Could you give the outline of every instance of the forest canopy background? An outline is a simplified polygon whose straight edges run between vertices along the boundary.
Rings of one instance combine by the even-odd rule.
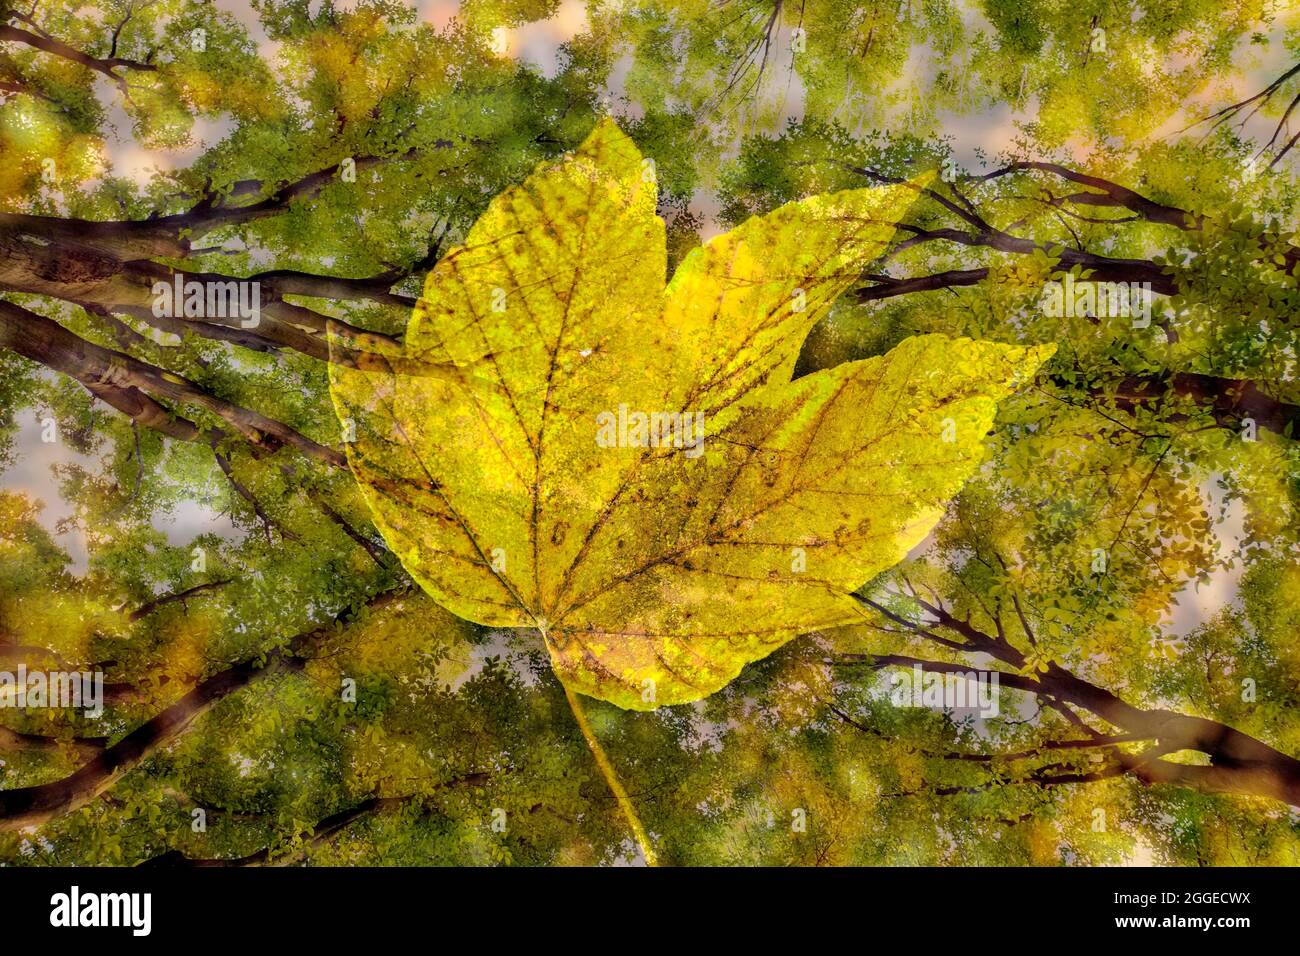
[[[700,703],[637,715],[591,701],[586,716],[663,861],[685,863],[1293,864],[1300,841],[1300,614],[1296,215],[1300,10],[1286,2],[742,2],[275,2],[0,0],[0,667],[103,669],[108,705],[99,720],[54,709],[0,709],[0,858],[16,863],[609,863],[643,858],[534,635],[467,625],[419,593],[381,539],[346,467],[328,394],[329,328],[397,343],[426,274],[501,192],[578,144],[609,114],[654,161],[671,271],[701,241],[796,198],[941,173],[908,211],[892,243],[807,337],[796,375],[879,355],[924,332],[1058,350],[1031,383],[1001,405],[980,469],[921,548],[860,591],[863,624],[800,637]],[[998,718],[892,704],[890,676],[912,669],[998,671],[1006,695]],[[156,316],[151,288],[180,274],[260,283],[262,321]],[[1150,284],[1151,323],[1124,315],[1048,314],[1041,293],[1064,278]]]

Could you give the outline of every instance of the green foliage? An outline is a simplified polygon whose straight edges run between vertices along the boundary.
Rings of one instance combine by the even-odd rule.
[[[590,864],[636,861],[640,852],[535,633],[468,623],[421,595],[382,538],[350,473],[222,417],[228,406],[253,410],[336,452],[346,439],[329,403],[326,319],[400,341],[429,268],[467,235],[495,197],[578,145],[609,112],[655,166],[670,271],[712,235],[795,201],[948,169],[909,207],[888,255],[852,268],[842,295],[790,359],[796,387],[930,334],[996,348],[1057,345],[1033,382],[1002,402],[980,450],[984,461],[921,545],[861,590],[861,624],[808,633],[749,665],[713,696],[643,714],[592,701],[586,717],[663,860],[685,864],[1295,864],[1298,820],[1276,796],[1209,792],[1194,785],[1208,753],[1186,749],[1159,762],[1182,783],[1145,779],[1130,767],[1148,740],[1058,747],[1122,728],[1040,692],[1064,671],[1143,711],[1195,716],[1237,729],[1285,755],[1300,755],[1300,571],[1296,222],[1300,193],[1285,137],[1256,158],[1298,87],[1286,80],[1249,125],[1182,127],[1271,81],[1255,52],[1291,62],[1300,43],[1295,13],[1250,1],[842,3],[472,2],[436,29],[404,3],[255,0],[246,10],[194,0],[43,2],[2,7],[10,27],[40,31],[110,67],[111,74],[10,38],[0,42],[0,284],[4,300],[193,384],[208,400],[162,399],[165,422],[137,423],[73,378],[0,348],[0,670],[19,660],[104,669],[111,691],[102,719],[60,710],[0,711],[0,793],[60,780],[208,679],[246,666],[249,679],[94,799],[27,830],[0,830],[0,860],[14,864],[133,863],[176,852],[195,859],[353,864]],[[127,263],[236,277],[259,275],[303,325],[264,316],[264,328],[318,353],[187,324],[163,329]],[[155,223],[199,209],[216,218],[159,247],[110,246],[116,269],[103,283],[38,250],[94,246],[90,229],[27,243],[19,216]],[[1003,672],[999,715],[895,705],[885,655]],[[1149,326],[1122,315],[1051,315],[1040,304],[1045,283],[1103,278],[1109,268],[1157,285]],[[498,51],[499,37],[571,22],[544,71]],[[926,606],[997,642],[1000,659],[968,649]],[[188,442],[161,433],[183,419],[222,435]],[[286,272],[344,280],[347,294],[315,281],[286,292]],[[896,295],[897,280],[979,273]],[[300,195],[285,191],[324,169],[324,179]],[[1005,168],[1027,158],[1060,166]]]

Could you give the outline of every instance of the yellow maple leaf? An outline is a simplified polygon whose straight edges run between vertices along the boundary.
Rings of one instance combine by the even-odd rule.
[[[727,684],[742,668],[800,634],[861,620],[852,592],[924,539],[966,477],[977,467],[998,400],[1032,375],[1052,347],[1022,348],[928,334],[907,340],[887,354],[791,380],[806,333],[882,251],[920,184],[851,190],[787,204],[693,250],[667,285],[664,223],[657,217],[653,169],[612,121],[604,120],[578,149],[495,198],[465,239],[431,270],[402,346],[380,360],[331,366],[331,391],[348,438],[347,455],[383,536],[417,582],[448,610],[483,625],[538,629],[566,688],[639,710],[700,699]]]

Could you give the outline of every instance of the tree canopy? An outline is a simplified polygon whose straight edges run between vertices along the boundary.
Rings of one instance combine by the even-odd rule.
[[[102,671],[104,711],[0,706],[0,859],[14,864],[593,864],[650,859],[676,864],[1295,864],[1300,846],[1300,455],[1298,170],[1300,11],[1275,0],[1131,2],[656,0],[370,0],[0,0],[0,669]],[[772,245],[754,268],[797,270],[826,241],[836,298],[815,305],[745,388],[805,396],[906,357],[956,381],[976,356],[1039,356],[961,440],[970,464],[901,561],[878,559],[850,589],[855,621],[807,621],[779,601],[711,607],[744,630],[789,624],[792,641],[735,659],[734,678],[643,712],[574,696],[553,670],[545,630],[434,599],[352,472],[368,434],[335,411],[349,377],[430,347],[418,320],[471,237],[491,234],[495,201],[614,121],[633,145],[636,218],[591,254],[608,276],[591,295],[585,330],[634,315],[610,367],[658,384],[650,350],[724,369],[727,339],[706,335],[665,342],[660,310],[641,308],[675,273],[703,298],[723,239],[838,196],[906,195],[865,248],[823,227]],[[894,689],[909,675],[997,675],[999,713],[901,703]],[[879,493],[951,449],[940,440],[849,461],[837,494]],[[186,283],[259,289],[260,316],[158,308],[158,290]],[[780,520],[802,542],[828,543],[849,506],[803,500]],[[428,386],[429,449],[454,455],[455,397]],[[566,495],[610,500],[618,474],[564,475]],[[588,417],[590,396],[562,385],[535,413]],[[656,597],[638,590],[605,609],[600,624],[654,614]],[[836,434],[875,427],[870,396],[850,392]],[[524,328],[496,328],[496,348],[518,362],[538,345]],[[1071,296],[1100,283],[1134,293],[1122,310]],[[612,540],[591,560],[591,584],[622,573]],[[645,519],[690,521],[698,503],[680,497]],[[469,470],[453,500],[487,501],[489,483]],[[569,560],[555,513],[532,521]],[[763,444],[741,428],[736,449]]]

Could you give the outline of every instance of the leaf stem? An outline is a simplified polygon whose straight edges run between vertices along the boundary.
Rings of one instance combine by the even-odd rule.
[[[630,800],[604,750],[592,731],[580,702],[574,692],[565,684],[564,689],[570,708],[604,778],[630,826],[648,866],[655,867],[659,865],[653,846]]]

